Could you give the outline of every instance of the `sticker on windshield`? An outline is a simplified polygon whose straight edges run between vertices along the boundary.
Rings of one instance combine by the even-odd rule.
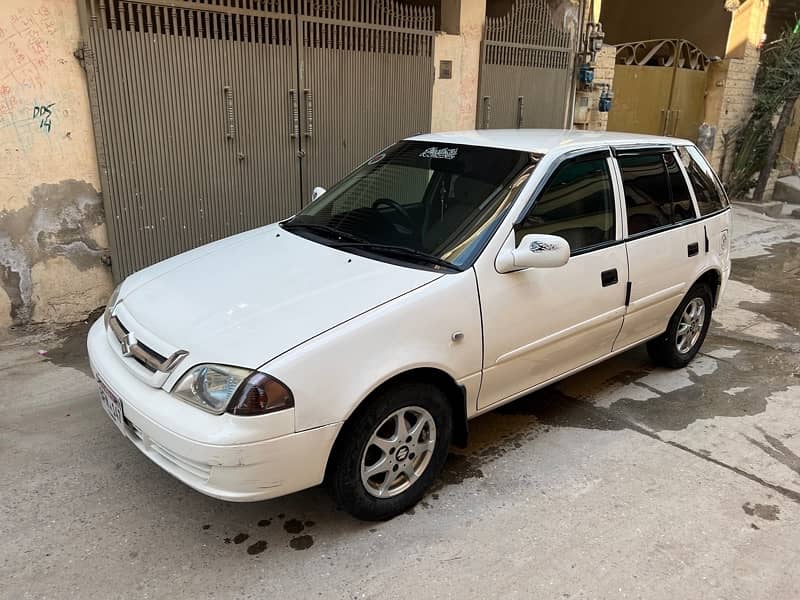
[[[370,159],[367,162],[368,165],[373,165],[381,161],[382,159],[386,157],[386,153],[381,153],[374,156]]]
[[[445,148],[429,147],[422,152],[419,156],[423,158],[438,158],[450,160],[456,158],[458,152],[458,148]]]

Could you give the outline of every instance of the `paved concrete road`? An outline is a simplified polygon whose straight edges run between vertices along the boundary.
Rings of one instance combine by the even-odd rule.
[[[701,355],[684,371],[653,370],[643,350],[635,350],[472,422],[470,449],[452,455],[439,485],[416,509],[385,524],[360,523],[337,510],[322,490],[315,489],[278,500],[246,505],[224,503],[201,496],[162,472],[124,440],[101,410],[78,335],[47,342],[33,338],[6,345],[0,352],[0,509],[0,597],[7,598],[495,598],[800,599],[800,287],[800,221],[775,219],[737,210],[734,277]],[[36,354],[49,347],[48,359]]]

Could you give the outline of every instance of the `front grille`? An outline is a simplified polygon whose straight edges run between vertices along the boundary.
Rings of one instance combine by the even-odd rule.
[[[165,357],[131,335],[130,331],[120,320],[117,316],[112,316],[109,321],[109,327],[120,346],[123,356],[129,356],[152,373],[160,372],[165,373],[169,372],[187,353],[179,350],[169,357]]]

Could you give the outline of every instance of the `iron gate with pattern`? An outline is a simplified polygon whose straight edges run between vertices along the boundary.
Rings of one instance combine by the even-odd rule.
[[[546,0],[517,0],[505,16],[486,18],[482,43],[478,103],[476,122],[478,128],[565,128],[572,93],[576,37],[569,31],[556,28]]]
[[[430,130],[433,75],[434,8],[411,6],[392,0],[81,0],[85,36],[84,53],[115,280],[157,261],[189,249],[291,215],[308,202],[314,185],[329,186],[379,149],[402,137]]]

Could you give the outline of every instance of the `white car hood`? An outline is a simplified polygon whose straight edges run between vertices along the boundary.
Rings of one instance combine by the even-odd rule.
[[[145,335],[149,334],[175,349],[184,349],[190,353],[180,367],[209,362],[256,368],[282,353],[327,330],[440,277],[439,273],[390,264],[337,250],[301,237],[274,224],[210,244],[164,261],[129,277],[121,289],[119,306],[129,315]]]

